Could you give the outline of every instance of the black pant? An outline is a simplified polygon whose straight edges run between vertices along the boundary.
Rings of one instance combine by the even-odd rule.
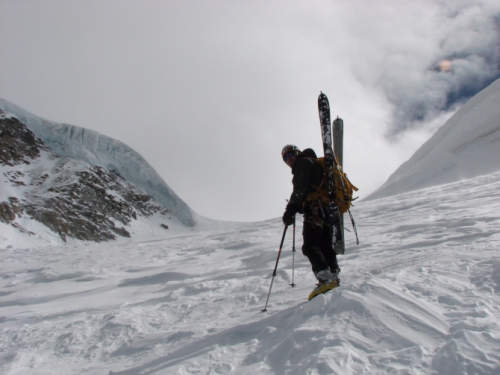
[[[339,269],[335,252],[332,247],[332,226],[326,225],[320,226],[305,220],[303,228],[303,242],[302,251],[305,256],[307,256],[311,264],[314,275],[321,270],[329,269],[333,272]]]

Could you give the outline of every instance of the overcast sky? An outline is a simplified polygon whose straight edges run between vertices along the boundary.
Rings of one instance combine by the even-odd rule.
[[[466,100],[500,76],[500,4],[499,0],[467,1],[423,1],[386,0],[379,1],[305,0],[301,1],[113,0],[0,0],[0,96],[35,114],[51,120],[89,128],[124,142],[143,155],[180,197],[196,212],[207,217],[225,220],[254,221],[281,216],[291,191],[291,173],[280,157],[281,148],[288,142],[323,153],[316,101],[321,90],[329,96],[333,118],[338,115],[345,121],[344,168],[362,197],[374,191]]]

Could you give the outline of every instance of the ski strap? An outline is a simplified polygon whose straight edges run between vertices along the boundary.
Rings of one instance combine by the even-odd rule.
[[[319,186],[316,186],[312,184],[309,185],[314,189],[314,191],[309,193],[304,203],[310,201],[312,206],[314,202],[319,201],[323,203],[328,204],[330,203],[330,199],[327,190],[323,188],[324,183],[326,179],[323,178]]]
[[[334,168],[327,168],[325,162],[324,158],[319,158],[315,161],[321,165],[324,171],[324,176],[319,186],[311,185],[313,191],[309,193],[306,199],[306,202],[310,202],[311,207],[316,202],[328,205],[333,201],[339,208],[340,215],[347,212],[352,202],[359,197],[353,198],[353,191],[358,191],[359,189],[350,182],[346,175],[342,170],[336,159],[334,161]],[[334,175],[331,197],[326,186],[324,186],[326,181],[326,176],[329,172]]]

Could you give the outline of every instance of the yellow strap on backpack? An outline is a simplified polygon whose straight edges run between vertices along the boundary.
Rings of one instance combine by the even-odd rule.
[[[342,170],[337,160],[338,169],[333,169],[336,194],[336,201],[341,215],[348,211],[351,205],[353,193],[353,191],[358,191],[359,189],[353,185]],[[325,179],[324,177],[319,186],[311,185],[315,190],[307,195],[306,201],[311,202],[311,205],[319,200],[323,203],[328,204],[330,200],[328,194],[327,190],[324,186]],[[317,159],[318,162],[322,167],[325,172],[329,172],[326,167],[325,162],[323,157]]]

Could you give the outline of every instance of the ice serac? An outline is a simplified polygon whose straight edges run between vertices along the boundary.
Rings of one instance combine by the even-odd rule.
[[[471,99],[459,110],[425,143],[418,149],[412,157],[398,168],[381,187],[366,199],[375,199],[394,195],[410,191],[462,180],[492,173],[500,170],[500,81],[498,79]]]
[[[0,99],[0,108],[15,115],[19,120],[27,125],[29,129],[57,154],[71,158],[84,161],[90,164],[100,166],[116,172],[130,182],[141,188],[166,208],[184,224],[188,226],[195,226],[194,214],[186,203],[180,199],[143,157],[131,148],[123,143],[94,131],[71,125],[53,122],[37,116],[3,99]]]

